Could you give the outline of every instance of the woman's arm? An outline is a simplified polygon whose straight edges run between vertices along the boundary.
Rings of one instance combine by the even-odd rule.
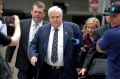
[[[13,36],[11,38],[11,44],[10,42],[9,46],[14,46],[18,44],[20,37],[21,33],[20,26],[20,21],[18,16],[15,15],[13,16],[15,19],[14,23],[15,29]]]
[[[15,30],[13,36],[11,37],[7,36],[1,32],[0,33],[0,44],[6,46],[6,45],[13,46],[17,45],[19,41],[21,33],[20,28],[20,21],[18,16],[15,15],[13,16],[15,19],[13,26],[15,26]]]

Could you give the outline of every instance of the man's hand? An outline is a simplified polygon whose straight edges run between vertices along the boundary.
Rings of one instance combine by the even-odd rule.
[[[38,57],[33,56],[30,61],[33,66],[36,66],[37,58]]]

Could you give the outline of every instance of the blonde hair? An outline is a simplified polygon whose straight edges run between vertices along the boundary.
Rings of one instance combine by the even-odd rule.
[[[82,31],[83,33],[87,33],[87,29],[86,29],[88,24],[90,23],[94,23],[96,26],[97,29],[100,25],[100,22],[97,18],[93,17],[89,17],[91,18],[88,18],[84,26],[83,27]]]

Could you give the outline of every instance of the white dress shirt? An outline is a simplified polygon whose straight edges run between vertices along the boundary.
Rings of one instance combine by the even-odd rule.
[[[51,28],[49,38],[48,44],[47,53],[45,58],[45,62],[50,65],[53,66],[63,66],[64,65],[63,60],[63,24],[61,24],[61,25],[58,29],[58,51],[57,49],[58,57],[58,61],[56,63],[52,63],[51,58],[52,50],[52,46],[54,34],[55,31],[53,26],[51,26]]]
[[[35,29],[38,30],[40,26],[41,27],[43,25],[43,21],[39,22],[36,27],[36,24],[32,18],[31,25],[29,35],[29,44],[31,42],[34,37],[33,38],[33,33]]]
[[[0,32],[1,32],[6,35],[7,35],[7,27],[5,23],[4,25],[0,19]]]

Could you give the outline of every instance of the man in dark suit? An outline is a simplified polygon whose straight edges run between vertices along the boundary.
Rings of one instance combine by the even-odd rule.
[[[45,16],[45,5],[44,3],[40,1],[36,1],[32,6],[31,12],[32,18],[33,19],[29,19],[23,20],[21,22],[21,37],[19,43],[18,51],[17,52],[16,63],[15,65],[18,69],[18,79],[34,79],[32,78],[36,75],[34,75],[35,71],[34,73],[35,70],[33,66],[31,64],[29,60],[28,51],[29,44],[34,36],[34,32],[35,34],[34,30],[38,31],[36,30],[41,27],[43,25],[49,23],[43,20],[43,19]],[[14,51],[10,51],[14,49],[9,48],[6,53],[6,60],[9,60],[7,61],[11,60],[11,58],[13,54]]]
[[[79,26],[76,24],[75,23],[62,21],[62,15],[63,15],[62,11],[59,7],[55,6],[52,6],[48,11],[48,13],[50,24],[45,25],[39,29],[31,43],[30,46],[29,52],[30,56],[30,60],[32,65],[37,67],[37,78],[35,79],[78,79],[78,76],[76,70],[77,69],[79,68],[79,64],[80,64],[77,59],[79,57],[80,47],[80,38],[81,40],[80,30]]]

